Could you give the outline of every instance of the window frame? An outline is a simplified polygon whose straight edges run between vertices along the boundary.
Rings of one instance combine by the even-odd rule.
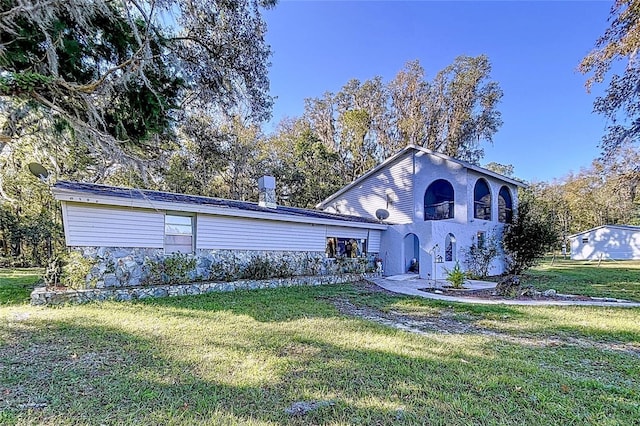
[[[513,198],[510,189],[504,184],[500,189],[498,195],[498,221],[502,223],[511,224],[513,221]],[[505,193],[508,198],[505,198]]]
[[[163,247],[165,255],[168,255],[176,253],[191,254],[195,253],[196,215],[187,213],[177,212],[165,212],[164,219]],[[168,246],[175,247],[182,247],[186,248],[186,244],[167,244],[168,237],[175,237],[178,236],[187,236],[191,239],[189,252],[181,249],[167,250]],[[168,232],[168,225],[173,225],[178,228],[182,226],[190,226],[190,233],[180,232]],[[177,222],[173,223],[166,220],[169,218],[189,218],[189,224]]]
[[[436,179],[428,185],[423,198],[423,215],[425,221],[454,219],[455,215],[455,190],[450,182],[445,179]],[[428,213],[431,211],[435,212],[432,214]]]
[[[325,254],[328,259],[345,258],[351,258],[355,259],[367,257],[368,243],[367,238],[347,237],[340,237],[332,236],[330,237],[326,237],[326,247]],[[348,242],[350,243],[354,240],[357,244],[357,254],[354,258],[352,255],[347,255],[346,251]],[[333,249],[331,248],[331,244],[333,244]]]
[[[492,198],[491,187],[485,178],[478,178],[474,186],[473,195],[473,215],[474,219],[492,221]],[[482,193],[480,197],[479,190],[482,189]],[[484,193],[484,189],[486,189],[486,193]]]

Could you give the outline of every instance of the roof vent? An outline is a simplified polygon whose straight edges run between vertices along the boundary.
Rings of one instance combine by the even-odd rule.
[[[277,208],[276,200],[275,185],[275,178],[272,176],[264,176],[258,179],[259,193],[259,200],[258,205],[262,207],[273,208]]]

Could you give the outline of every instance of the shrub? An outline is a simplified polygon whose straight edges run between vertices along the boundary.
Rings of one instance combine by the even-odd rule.
[[[190,272],[194,270],[196,266],[196,259],[190,255],[177,252],[169,255],[159,261],[149,259],[145,259],[145,266],[147,269],[147,282],[150,284],[174,284],[183,283],[191,281],[189,276]]]
[[[95,278],[87,284],[87,279],[93,266],[95,265],[95,261],[83,257],[81,253],[74,251],[68,253],[60,253],[51,258],[45,271],[43,278],[45,285],[49,287],[53,287],[62,286],[74,289],[83,289],[95,284]]]
[[[241,273],[241,278],[248,279],[265,279],[277,277],[278,278],[290,277],[294,275],[294,271],[285,258],[277,260],[272,260],[265,256],[256,255],[252,257],[250,261],[245,266]]]
[[[523,197],[518,207],[518,211],[513,223],[506,228],[503,237],[503,244],[506,256],[508,273],[516,275],[520,274],[537,263],[559,238],[553,226],[553,221],[550,214],[536,207],[529,198]]]
[[[499,254],[499,244],[498,240],[495,236],[495,232],[487,235],[487,236],[483,246],[479,247],[477,243],[475,243],[465,250],[465,262],[470,275],[474,278],[484,278],[488,276],[491,263]]]

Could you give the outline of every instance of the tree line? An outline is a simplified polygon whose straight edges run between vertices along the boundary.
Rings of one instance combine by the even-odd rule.
[[[409,62],[391,79],[349,80],[337,91],[306,99],[302,116],[284,119],[271,134],[265,134],[261,126],[269,118],[273,102],[267,77],[270,50],[264,39],[266,28],[261,12],[276,5],[274,0],[167,0],[55,0],[24,2],[0,0],[0,264],[40,265],[63,244],[59,208],[45,185],[27,172],[29,162],[42,163],[51,173],[51,181],[62,179],[138,187],[250,201],[257,200],[256,178],[268,173],[277,177],[280,204],[310,208],[405,146],[413,143],[478,165],[502,122],[498,106],[503,92],[492,78],[490,58],[462,56],[430,78],[417,60]],[[633,123],[622,131],[618,120],[603,142],[603,156],[591,168],[553,182],[531,185],[536,206],[551,216],[560,236],[603,223],[636,223],[638,219],[638,149]],[[589,84],[598,82],[614,58],[600,53],[617,38],[624,38],[624,28],[637,32],[637,26],[625,26],[637,2],[617,1],[612,12],[614,32],[607,33],[581,65],[583,72],[596,71]],[[638,112],[631,107],[637,93],[625,96],[619,85],[633,80],[637,73],[636,62],[630,60],[629,75],[614,81],[606,97],[596,102],[596,110],[619,117],[620,107],[631,118]],[[513,166],[491,163],[484,167],[513,177]]]

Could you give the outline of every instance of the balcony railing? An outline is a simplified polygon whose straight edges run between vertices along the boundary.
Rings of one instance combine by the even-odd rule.
[[[491,220],[491,206],[483,202],[479,201],[475,201],[474,204],[474,218],[482,220]]]
[[[425,206],[425,220],[439,220],[450,219],[454,217],[454,201],[445,201],[440,203],[428,205]]]

